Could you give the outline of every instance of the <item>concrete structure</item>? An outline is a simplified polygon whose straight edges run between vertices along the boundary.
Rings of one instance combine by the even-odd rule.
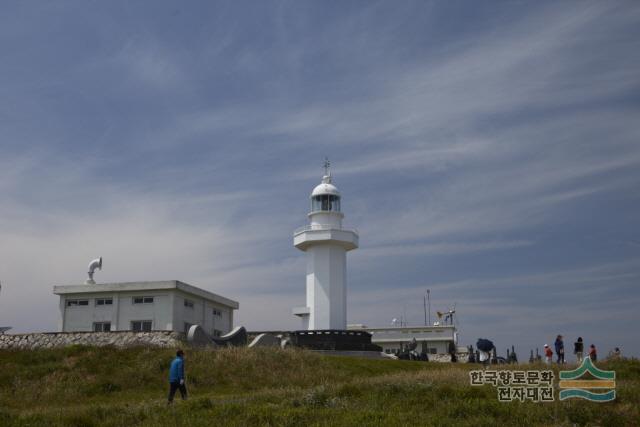
[[[184,343],[184,334],[171,331],[134,332],[129,331],[120,331],[116,332],[68,332],[46,333],[12,334],[0,334],[0,350],[7,349],[19,349],[32,350],[44,348],[56,348],[74,345],[83,345],[99,347],[107,346],[124,347],[141,346],[164,347],[181,347]]]
[[[346,252],[358,248],[358,233],[354,230],[343,229],[342,224],[343,214],[340,208],[341,195],[333,184],[327,161],[325,165],[326,171],[320,184],[316,186],[311,194],[311,210],[308,216],[310,224],[294,231],[294,245],[297,249],[306,252],[307,260],[306,291],[306,306],[293,309],[293,314],[302,318],[302,329],[310,330],[327,329],[346,329],[346,281]]]
[[[372,343],[381,346],[384,352],[390,354],[396,353],[405,347],[415,338],[418,344],[416,351],[419,353],[425,353],[429,355],[440,354],[448,354],[452,345],[457,352],[457,334],[455,326],[450,325],[438,326],[414,326],[371,328],[364,325],[349,325],[348,330],[363,330],[372,334]]]
[[[237,302],[176,280],[166,281],[74,285],[68,286],[54,286],[54,294],[60,296],[60,311],[59,332],[70,332],[93,331],[97,332],[118,331],[147,331],[156,330],[186,333],[191,325],[198,324],[211,336],[221,336],[233,328],[233,310],[240,308]]]

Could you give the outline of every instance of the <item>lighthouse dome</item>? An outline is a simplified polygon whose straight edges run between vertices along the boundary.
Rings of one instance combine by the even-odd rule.
[[[331,174],[323,176],[321,183],[315,187],[310,196],[311,202],[311,212],[327,211],[340,212],[340,193],[337,188],[331,182]]]
[[[331,183],[331,177],[326,174],[323,178],[321,183],[314,188],[312,192],[310,197],[322,195],[329,195],[340,196],[340,193],[336,186]]]

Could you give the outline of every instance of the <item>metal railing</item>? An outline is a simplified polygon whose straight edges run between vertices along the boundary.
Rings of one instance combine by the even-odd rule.
[[[328,230],[338,230],[351,231],[358,235],[359,235],[358,230],[354,228],[349,228],[341,227],[333,225],[317,224],[312,224],[304,226],[295,229],[293,234],[296,235],[306,231],[314,231],[319,230],[317,231]]]

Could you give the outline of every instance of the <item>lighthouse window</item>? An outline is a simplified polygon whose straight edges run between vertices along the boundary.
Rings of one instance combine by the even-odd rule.
[[[340,212],[340,196],[334,195],[317,195],[312,198],[312,212],[319,211],[331,211]]]

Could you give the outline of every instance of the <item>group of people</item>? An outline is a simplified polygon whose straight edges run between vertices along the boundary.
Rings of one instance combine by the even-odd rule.
[[[565,353],[563,337],[562,335],[558,335],[554,343],[555,350],[557,357],[557,363],[562,364],[566,363],[565,358]],[[574,345],[574,353],[578,363],[582,363],[584,355],[584,345],[582,337],[578,337]],[[553,357],[553,351],[548,344],[544,344],[545,360],[547,364],[551,364]],[[591,344],[588,352],[588,356],[593,362],[597,361],[597,350],[594,344]],[[619,352],[618,348],[615,350]]]

